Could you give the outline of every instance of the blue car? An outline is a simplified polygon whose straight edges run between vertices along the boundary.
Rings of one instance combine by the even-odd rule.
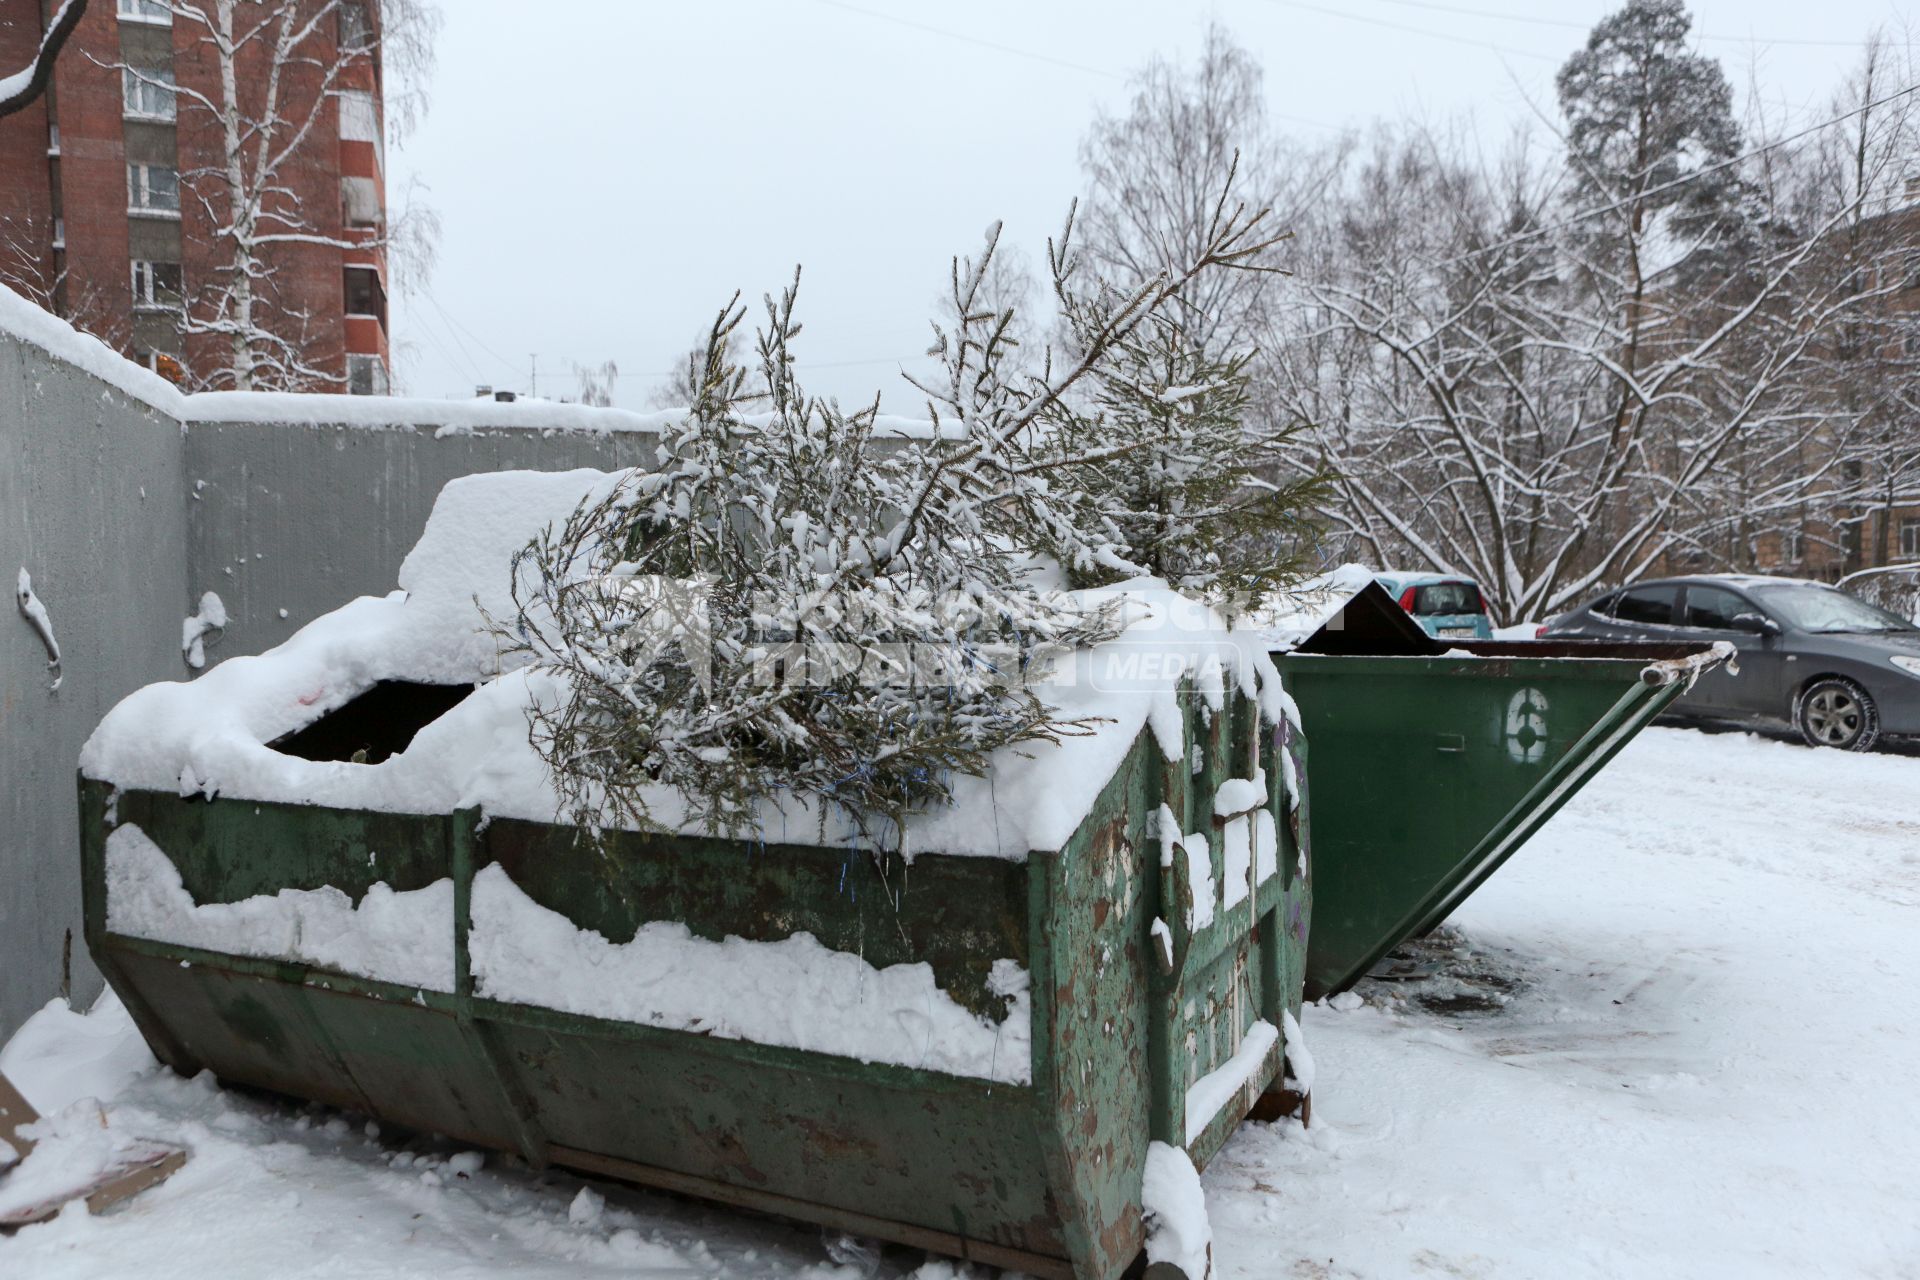
[[[1493,633],[1482,593],[1474,581],[1456,574],[1388,572],[1376,573],[1375,578],[1419,624],[1428,634],[1444,639],[1492,639]]]

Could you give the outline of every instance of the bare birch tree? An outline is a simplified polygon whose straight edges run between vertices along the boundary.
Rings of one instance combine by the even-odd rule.
[[[1210,25],[1197,62],[1188,68],[1156,57],[1133,79],[1133,95],[1123,115],[1098,114],[1081,145],[1081,164],[1089,187],[1082,217],[1083,250],[1101,279],[1145,280],[1190,257],[1205,241],[1215,193],[1234,182],[1250,203],[1273,210],[1275,226],[1289,228],[1318,200],[1338,169],[1341,147],[1307,148],[1275,134],[1268,121],[1261,64],[1221,26]],[[1191,342],[1215,353],[1251,346],[1263,334],[1263,312],[1275,290],[1275,277],[1266,273],[1218,272],[1196,283],[1189,302]]]
[[[139,67],[120,65],[123,74],[176,95],[184,114],[182,193],[196,202],[219,249],[216,278],[193,289],[183,313],[182,335],[215,337],[224,352],[218,367],[199,371],[195,381],[202,388],[299,390],[339,384],[343,377],[317,367],[309,355],[311,317],[282,294],[277,282],[300,245],[367,251],[402,242],[418,251],[421,227],[398,229],[391,220],[363,228],[343,225],[336,206],[315,209],[301,189],[300,167],[347,89],[376,80],[393,88],[386,100],[388,131],[396,136],[418,118],[440,15],[431,0],[384,0],[376,23],[362,0],[170,0],[170,13],[204,57],[209,73],[202,88],[190,74],[164,84]],[[184,143],[204,126],[215,140],[209,157],[187,165]]]
[[[1387,134],[1313,225],[1276,372],[1293,414],[1316,425],[1317,445],[1339,481],[1327,514],[1366,558],[1474,574],[1503,619],[1545,617],[1604,584],[1629,580],[1661,565],[1736,562],[1757,529],[1784,527],[1830,479],[1850,420],[1834,413],[1820,358],[1837,325],[1887,290],[1885,278],[1831,268],[1845,208],[1779,198],[1744,155],[1719,69],[1687,48],[1685,11],[1673,0],[1636,0],[1600,26],[1559,77],[1566,147],[1561,161],[1522,141],[1490,165],[1459,141],[1419,128]]]

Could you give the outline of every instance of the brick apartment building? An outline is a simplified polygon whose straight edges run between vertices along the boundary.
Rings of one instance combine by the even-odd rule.
[[[225,132],[221,117],[194,99],[224,104],[219,61],[203,24],[173,13],[167,0],[94,0],[57,61],[49,90],[25,109],[0,119],[0,280],[191,390],[232,387],[232,337],[206,329],[232,273],[233,249],[216,234],[228,209]],[[297,203],[303,231],[319,242],[271,243],[259,255],[268,272],[258,283],[257,324],[279,336],[318,377],[291,379],[283,370],[264,373],[257,386],[386,394],[389,360],[380,66],[377,56],[343,59],[337,51],[365,47],[377,38],[378,3],[348,0],[321,17],[311,40],[281,66],[281,114],[303,120],[317,101],[320,109],[263,203],[270,219],[281,201]],[[0,0],[0,68],[26,65],[58,0]],[[265,95],[271,41],[254,40],[235,62],[237,101],[249,116]],[[297,0],[307,17],[320,13],[325,0]],[[261,6],[240,6],[247,26],[261,19]],[[192,0],[212,15],[215,0]]]
[[[1875,247],[1868,285],[1887,290],[1876,303],[1874,328],[1854,370],[1841,369],[1837,377],[1866,379],[1868,395],[1882,395],[1890,378],[1912,389],[1869,417],[1867,443],[1842,463],[1836,483],[1851,496],[1821,510],[1807,510],[1800,528],[1758,539],[1756,563],[1769,572],[1833,579],[1865,569],[1920,563],[1920,377],[1920,176],[1913,176],[1887,208],[1863,221],[1858,233]],[[1837,400],[1847,398],[1846,386],[1831,388]]]

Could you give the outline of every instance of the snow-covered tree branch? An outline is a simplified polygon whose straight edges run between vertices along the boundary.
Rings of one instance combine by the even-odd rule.
[[[21,110],[42,96],[51,80],[56,58],[86,13],[88,0],[64,0],[45,29],[34,56],[25,67],[0,75],[0,119]]]
[[[373,253],[417,241],[414,229],[396,227],[373,211],[353,209],[335,192],[319,198],[302,183],[303,159],[322,139],[346,95],[378,80],[407,86],[403,119],[417,116],[420,75],[430,64],[439,15],[431,0],[383,0],[376,22],[366,0],[170,0],[173,21],[207,74],[158,82],[140,67],[114,64],[123,75],[170,95],[196,128],[182,133],[181,194],[218,249],[214,279],[192,282],[182,316],[182,334],[214,339],[222,355],[216,365],[192,369],[194,386],[204,389],[320,389],[341,384],[345,375],[321,367],[312,356],[312,318],[280,284],[306,246]],[[211,148],[191,149],[184,142],[205,135],[215,139]]]

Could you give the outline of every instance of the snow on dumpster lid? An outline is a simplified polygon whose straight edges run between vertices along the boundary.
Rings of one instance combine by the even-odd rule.
[[[1372,655],[1429,655],[1442,649],[1393,599],[1365,566],[1349,563],[1269,597],[1265,608],[1253,614],[1251,622],[1276,652],[1361,653]]]
[[[544,764],[528,742],[527,710],[566,697],[559,676],[512,666],[479,611],[504,620],[514,615],[509,589],[511,557],[541,530],[616,483],[623,474],[583,469],[561,473],[503,472],[462,478],[447,484],[399,574],[400,589],[384,597],[363,597],[325,614],[264,655],[228,658],[192,681],[161,682],[132,693],[108,714],[81,752],[84,774],[122,787],[389,812],[441,813],[476,805],[502,816],[550,823],[560,809]],[[1143,730],[1150,728],[1170,758],[1185,751],[1176,689],[1184,676],[1217,709],[1230,692],[1257,698],[1270,721],[1281,716],[1284,696],[1260,631],[1230,627],[1219,614],[1149,579],[1091,592],[1124,598],[1125,631],[1109,643],[1074,654],[1037,692],[1067,718],[1097,718],[1093,731],[1054,743],[1026,742],[996,752],[989,775],[955,779],[955,802],[911,817],[905,834],[908,851],[1024,858],[1030,850],[1057,850],[1071,838]],[[481,685],[472,695],[420,730],[404,748],[378,763],[303,759],[268,747],[385,680]],[[804,798],[785,796],[762,801],[758,833],[767,841],[845,842],[856,834],[845,818],[822,818]],[[686,834],[702,834],[676,795],[648,798],[655,820]]]

